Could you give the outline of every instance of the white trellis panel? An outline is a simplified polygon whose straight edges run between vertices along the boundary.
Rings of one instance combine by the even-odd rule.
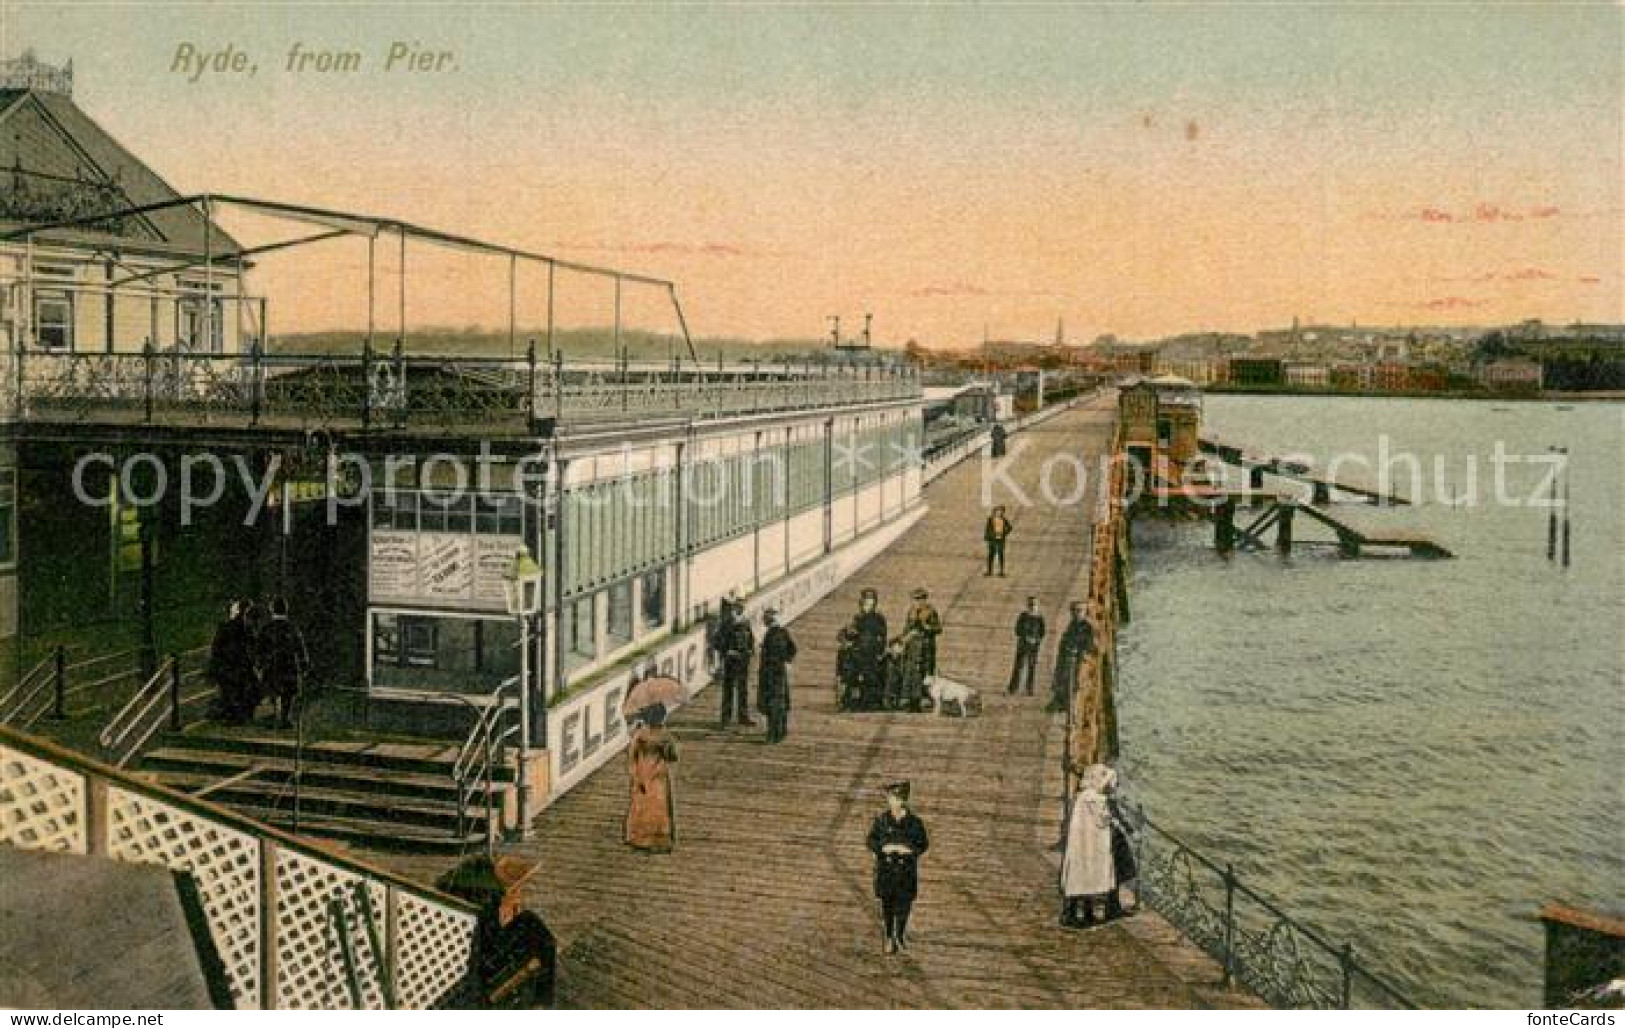
[[[9,747],[0,746],[0,840],[22,848],[84,854],[87,850],[87,785],[85,776],[33,757]]]
[[[108,856],[131,862],[156,864],[193,875],[213,941],[223,965],[235,1007],[252,1010],[260,1005],[261,985],[260,894],[260,852],[257,838],[176,806],[117,787],[108,788]]]
[[[396,891],[395,979],[398,1005],[404,1009],[424,1009],[433,1007],[457,987],[469,969],[477,919],[471,914],[451,909],[402,891]]]
[[[363,1009],[383,1009],[384,998],[380,983],[381,954],[372,950],[363,912],[355,890],[362,876],[325,861],[280,847],[275,856],[277,967],[276,1006],[285,1009],[351,1009],[354,1005],[343,968],[340,932],[347,932],[354,958]],[[377,882],[366,881],[379,943],[384,943],[387,889]],[[338,899],[347,924],[335,923],[331,903]]]

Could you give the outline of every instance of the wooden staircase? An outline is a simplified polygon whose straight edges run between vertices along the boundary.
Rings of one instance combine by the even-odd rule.
[[[301,834],[311,834],[374,847],[455,850],[483,848],[488,831],[498,831],[515,778],[512,766],[500,765],[492,770],[489,793],[483,780],[465,788],[455,777],[459,745],[429,741],[317,740],[298,745],[293,732],[205,725],[164,737],[142,758],[141,767],[166,785],[226,805],[256,820]]]

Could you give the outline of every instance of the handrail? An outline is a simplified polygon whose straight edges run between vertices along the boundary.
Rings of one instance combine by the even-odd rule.
[[[17,684],[0,699],[0,723],[11,723],[15,718],[22,727],[32,725],[39,715],[25,719],[21,716],[38,697],[48,681],[55,684],[58,703],[62,694],[64,667],[64,648],[59,645],[19,680]],[[50,677],[34,681],[47,668],[54,672]]]
[[[181,677],[178,657],[172,654],[161,662],[156,671],[114,716],[98,736],[98,741],[103,748],[113,752],[115,766],[123,767],[157,731],[164,721],[150,717],[166,699],[170,704],[169,719],[172,727],[179,728],[179,684]],[[124,743],[139,729],[139,734],[129,746]]]
[[[461,703],[475,712],[475,718],[459,750],[450,774],[457,798],[457,834],[460,841],[466,839],[469,801],[482,782],[485,794],[487,851],[497,827],[493,791],[497,752],[504,749],[510,739],[519,734],[520,725],[514,724],[503,730],[497,726],[510,711],[517,713],[517,702],[510,704],[504,695],[509,689],[518,690],[519,678],[515,676],[505,680],[480,704],[462,694],[446,692],[436,693],[434,697]]]
[[[1336,946],[1321,933],[1288,915],[1277,902],[1241,881],[1230,864],[1221,865],[1172,832],[1151,820],[1140,806],[1126,803],[1140,878],[1135,891],[1222,964],[1225,985],[1239,980],[1267,1001],[1282,1007],[1334,1007],[1348,1009],[1354,1005],[1356,980],[1376,987],[1381,1004],[1415,1010],[1418,1003],[1356,959],[1353,945]],[[1221,902],[1209,902],[1192,872],[1192,864],[1208,872],[1223,891]],[[1266,915],[1258,928],[1249,929],[1237,910],[1237,899],[1249,901]],[[1157,854],[1149,835],[1155,835],[1172,847],[1171,855]],[[1311,951],[1307,955],[1300,943],[1307,943]]]

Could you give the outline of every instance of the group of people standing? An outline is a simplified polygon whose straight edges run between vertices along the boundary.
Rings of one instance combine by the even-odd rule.
[[[879,595],[872,587],[861,591],[858,612],[839,634],[837,659],[838,705],[841,710],[905,710],[920,713],[926,700],[925,679],[937,673],[937,641],[943,630],[942,620],[925,589],[914,589],[902,632],[897,637],[888,639],[888,621],[878,608]]]
[[[1069,608],[1069,619],[1057,645],[1048,712],[1062,712],[1068,710],[1084,658],[1095,650],[1094,632],[1081,602],[1072,602]],[[1023,690],[1028,697],[1034,694],[1037,659],[1047,632],[1046,622],[1038,607],[1037,597],[1028,596],[1024,609],[1017,616],[1014,626],[1016,649],[1007,689],[1007,694],[1014,695]]]
[[[215,628],[206,675],[217,690],[215,716],[226,724],[243,725],[252,722],[261,703],[268,698],[274,703],[278,727],[291,728],[311,665],[304,638],[290,618],[288,600],[279,596],[270,600],[267,616],[261,614],[261,608],[250,600],[232,600],[225,619]]]
[[[708,635],[707,653],[713,675],[721,674],[722,694],[719,727],[726,728],[731,724],[755,726],[749,711],[749,671],[758,647],[755,633],[740,601],[726,597]],[[763,613],[764,632],[760,644],[757,699],[757,709],[767,720],[766,742],[776,744],[786,739],[791,705],[791,673],[797,651],[796,644],[788,629],[780,624],[777,610],[770,608]]]

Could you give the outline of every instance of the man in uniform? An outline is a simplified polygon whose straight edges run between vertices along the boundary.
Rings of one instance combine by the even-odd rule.
[[[754,723],[749,714],[748,697],[748,675],[755,648],[755,638],[748,619],[744,617],[742,604],[737,601],[728,601],[725,633],[722,638],[723,695],[721,709],[720,725],[725,728],[732,717],[738,724],[748,726]]]
[[[1004,506],[996,506],[986,521],[984,528],[984,539],[987,548],[985,576],[992,576],[995,559],[998,564],[998,575],[1002,578],[1005,574],[1004,554],[1005,542],[1013,527],[1006,515]]]
[[[1016,652],[1007,691],[1013,696],[1025,681],[1025,695],[1033,696],[1036,660],[1046,631],[1046,623],[1038,608],[1037,597],[1029,596],[1024,610],[1019,614],[1015,622]]]
[[[1070,620],[1060,640],[1056,656],[1051,699],[1045,710],[1051,712],[1067,712],[1077,684],[1077,679],[1084,657],[1095,650],[1093,627],[1085,617],[1083,604],[1078,601],[1070,604]]]
[[[759,705],[768,722],[766,741],[775,745],[786,737],[791,699],[791,666],[796,655],[796,646],[788,630],[779,624],[777,611],[769,608],[764,614],[766,629],[762,642],[758,694]]]

